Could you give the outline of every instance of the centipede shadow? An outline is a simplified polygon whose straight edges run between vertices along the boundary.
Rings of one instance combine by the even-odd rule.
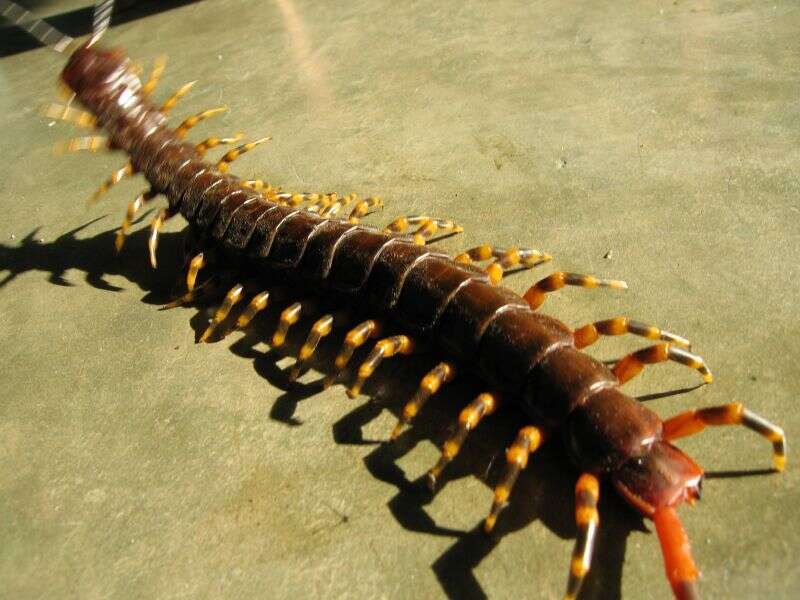
[[[478,388],[468,377],[457,380],[423,408],[415,423],[395,440],[365,438],[364,427],[386,410],[398,417],[421,375],[431,366],[432,357],[423,353],[398,362],[386,361],[362,391],[368,400],[333,424],[333,437],[337,444],[360,445],[370,448],[363,462],[372,476],[397,488],[387,506],[396,520],[407,530],[452,539],[452,545],[431,565],[444,593],[451,598],[487,598],[473,571],[507,533],[543,525],[560,538],[571,539],[577,535],[571,508],[576,474],[557,439],[551,442],[532,458],[492,536],[485,535],[479,521],[469,530],[455,529],[434,521],[425,508],[435,500],[416,473],[407,474],[399,467],[398,460],[426,440],[440,447],[466,398],[473,396]],[[163,233],[159,248],[161,268],[153,271],[145,258],[147,230],[133,232],[121,257],[113,256],[115,228],[81,239],[78,234],[105,218],[100,217],[47,242],[38,241],[37,229],[12,245],[0,244],[0,291],[18,275],[35,270],[47,274],[49,282],[58,285],[79,285],[80,277],[70,271],[82,272],[86,284],[115,294],[124,290],[108,282],[106,276],[122,276],[145,292],[141,301],[160,306],[182,292],[176,282],[183,259],[183,233]],[[264,407],[271,418],[294,428],[303,424],[295,415],[298,404],[321,391],[321,377],[329,373],[335,351],[342,339],[335,332],[324,340],[310,365],[311,370],[293,383],[277,363],[287,356],[296,356],[311,321],[302,322],[292,329],[285,345],[278,349],[264,349],[282,308],[298,297],[296,292],[276,302],[246,330],[210,341],[227,344],[235,355],[251,360],[257,373],[283,392],[271,407]],[[622,572],[628,536],[634,531],[647,531],[640,517],[624,505],[615,493],[600,494],[603,523],[597,542],[596,561],[580,597],[584,599],[620,599]],[[513,438],[520,418],[512,407],[489,417],[448,468],[438,490],[452,481],[473,475],[491,488],[499,478],[505,445]],[[189,321],[199,338],[220,295],[180,309],[192,311]],[[489,508],[491,494],[481,499]]]

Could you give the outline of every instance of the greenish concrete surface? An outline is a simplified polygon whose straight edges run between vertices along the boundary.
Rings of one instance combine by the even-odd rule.
[[[572,324],[623,313],[688,336],[717,376],[713,385],[648,401],[661,415],[737,400],[784,426],[791,446],[785,474],[741,476],[729,472],[770,467],[769,444],[736,427],[710,431],[680,444],[710,471],[730,475],[707,480],[702,503],[681,510],[702,573],[705,598],[795,598],[799,596],[800,482],[792,445],[800,436],[799,388],[800,126],[800,10],[795,2],[692,1],[658,2],[415,3],[209,0],[125,23],[107,36],[145,64],[163,52],[170,60],[158,97],[191,79],[200,81],[175,114],[179,115],[226,103],[232,111],[199,127],[193,138],[237,132],[274,137],[266,147],[242,157],[233,170],[242,176],[260,175],[286,188],[380,194],[388,204],[375,223],[415,212],[455,218],[467,232],[442,244],[451,251],[481,242],[534,245],[555,255],[554,265],[508,280],[516,291],[555,268],[626,279],[629,292],[565,290],[547,300],[546,311]],[[120,155],[52,157],[53,143],[74,134],[69,126],[39,118],[38,108],[50,100],[63,58],[43,48],[0,59],[0,282],[0,365],[0,595],[8,598],[95,597],[560,598],[575,532],[571,501],[575,474],[556,449],[545,450],[532,462],[499,526],[503,535],[486,540],[476,530],[491,501],[490,483],[519,416],[498,417],[477,431],[434,500],[409,485],[435,461],[446,424],[479,389],[469,382],[452,386],[393,451],[370,442],[385,439],[401,404],[432,357],[386,365],[365,396],[349,400],[341,387],[317,391],[315,371],[289,390],[277,372],[292,363],[258,342],[270,329],[198,347],[193,340],[209,315],[204,308],[158,311],[156,304],[173,290],[181,222],[170,222],[162,244],[162,267],[153,274],[146,263],[146,221],[139,224],[120,258],[113,257],[113,232],[142,181],[125,182],[92,207],[84,200],[123,159]],[[604,487],[602,534],[584,598],[670,598],[655,536]],[[694,386],[697,374],[674,365],[658,365],[627,386],[637,396]],[[595,354],[610,359],[642,344],[631,338],[598,343]]]

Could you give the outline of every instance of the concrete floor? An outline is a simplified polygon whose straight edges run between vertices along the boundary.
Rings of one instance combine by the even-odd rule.
[[[452,251],[484,241],[533,245],[555,254],[553,266],[508,280],[519,291],[554,268],[625,278],[629,292],[566,290],[547,300],[546,311],[572,324],[624,313],[688,336],[717,375],[714,385],[649,401],[662,415],[737,400],[784,426],[791,444],[800,437],[798,293],[800,289],[800,100],[800,13],[796,2],[496,2],[409,3],[209,0],[124,23],[106,36],[145,64],[164,52],[170,61],[159,95],[195,78],[200,82],[175,112],[180,116],[223,103],[232,111],[201,126],[193,138],[244,131],[250,136],[273,135],[273,142],[236,162],[236,174],[261,175],[286,188],[382,194],[388,205],[375,224],[412,212],[454,217],[467,231],[443,244]],[[124,159],[118,155],[52,157],[52,144],[71,135],[71,127],[37,117],[38,108],[50,100],[63,57],[41,48],[0,59],[0,282],[0,365],[0,579],[5,597],[151,597],[560,598],[575,532],[571,505],[574,474],[557,448],[542,451],[523,477],[496,539],[485,539],[476,529],[489,506],[498,457],[520,417],[514,414],[494,418],[476,433],[435,499],[409,485],[432,464],[449,420],[480,388],[468,382],[452,386],[393,450],[379,444],[430,357],[386,365],[366,395],[351,401],[340,387],[318,392],[315,371],[290,390],[279,371],[292,363],[262,344],[270,326],[198,347],[193,339],[208,317],[207,309],[156,310],[173,289],[182,223],[171,223],[162,241],[160,271],[149,270],[142,222],[118,259],[112,253],[114,230],[142,181],[128,181],[88,208],[84,199]],[[792,453],[784,475],[736,476],[738,471],[770,467],[769,444],[746,431],[728,427],[680,443],[718,478],[708,479],[701,504],[681,511],[704,577],[705,598],[796,598],[800,593],[800,471]],[[601,539],[584,598],[669,598],[657,542],[649,528],[604,489]],[[677,365],[659,365],[628,386],[633,394],[646,396],[694,386],[697,374]],[[597,356],[615,358],[641,342],[615,339],[597,344]]]

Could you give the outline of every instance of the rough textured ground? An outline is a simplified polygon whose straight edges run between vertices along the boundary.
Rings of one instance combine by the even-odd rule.
[[[484,241],[534,245],[555,254],[554,266],[508,280],[519,291],[554,267],[626,279],[628,293],[566,290],[548,300],[546,310],[571,324],[625,313],[689,336],[718,377],[712,386],[649,401],[663,415],[738,399],[785,426],[791,444],[800,437],[798,406],[800,203],[799,9],[791,1],[561,2],[512,3],[450,2],[247,2],[209,0],[126,22],[107,36],[146,64],[162,52],[170,58],[160,95],[189,80],[200,80],[178,115],[225,103],[232,112],[203,125],[194,137],[243,131],[275,140],[239,160],[234,170],[292,188],[382,194],[388,205],[376,224],[409,212],[454,217],[467,231],[444,245],[453,250]],[[439,432],[478,389],[467,383],[452,388],[393,451],[371,442],[384,439],[426,358],[386,367],[366,395],[350,401],[340,387],[315,394],[313,372],[292,392],[278,373],[290,363],[257,341],[269,328],[200,347],[193,342],[208,313],[194,309],[159,312],[155,303],[172,290],[179,235],[164,235],[161,271],[152,274],[145,260],[145,233],[134,234],[119,259],[112,255],[113,231],[142,182],[126,182],[95,207],[84,202],[97,183],[124,160],[118,155],[52,157],[51,146],[73,132],[36,116],[38,107],[50,100],[63,58],[43,48],[0,58],[0,327],[5,343],[0,351],[0,578],[6,597],[241,597],[561,597],[574,533],[571,503],[574,475],[555,448],[534,460],[500,526],[502,538],[487,541],[475,530],[491,501],[492,459],[512,435],[515,416],[487,421],[451,472],[452,477],[433,501],[401,482],[416,479],[436,459]],[[682,511],[710,598],[798,597],[799,470],[791,448],[786,474],[708,479],[700,505]],[[602,539],[585,598],[668,598],[656,538],[605,489]],[[717,473],[769,467],[769,445],[746,431],[716,430],[680,444]],[[698,378],[685,368],[661,364],[628,386],[638,396],[691,387]],[[628,339],[598,343],[597,355],[614,358],[640,342]],[[81,4],[53,2],[48,12]]]

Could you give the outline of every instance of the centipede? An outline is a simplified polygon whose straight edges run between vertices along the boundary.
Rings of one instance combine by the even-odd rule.
[[[386,442],[390,445],[442,388],[463,373],[476,377],[483,386],[465,406],[425,480],[432,491],[471,433],[488,415],[512,406],[521,420],[505,454],[506,464],[482,527],[491,534],[532,454],[549,442],[561,443],[580,474],[574,486],[574,517],[577,533],[568,571],[564,600],[577,599],[590,567],[600,522],[598,507],[601,485],[614,490],[632,510],[654,523],[669,585],[678,600],[699,598],[699,573],[677,507],[698,501],[705,470],[673,443],[714,426],[740,425],[770,442],[775,472],[785,469],[786,439],[783,429],[737,402],[683,412],[664,420],[622,389],[648,365],[671,361],[697,371],[704,384],[712,382],[711,370],[683,336],[623,316],[571,327],[540,311],[548,296],[565,287],[622,289],[625,282],[560,270],[539,280],[520,296],[503,285],[504,276],[521,269],[533,269],[553,257],[530,247],[499,248],[485,243],[452,256],[429,242],[439,236],[460,232],[453,220],[421,215],[400,218],[381,229],[362,222],[383,204],[381,198],[328,193],[288,192],[264,180],[239,178],[228,171],[232,162],[267,139],[242,142],[241,136],[210,137],[196,144],[186,140],[192,127],[226,109],[217,107],[192,115],[173,127],[168,114],[192,86],[187,84],[158,106],[152,99],[164,66],[159,62],[145,81],[123,50],[104,48],[95,37],[74,50],[60,75],[71,101],[48,108],[48,115],[103,134],[73,139],[63,147],[68,150],[107,148],[124,152],[129,160],[95,191],[95,200],[123,179],[142,174],[150,187],[129,204],[114,245],[120,252],[137,213],[160,196],[167,199],[151,223],[148,243],[149,259],[156,268],[159,233],[166,221],[180,215],[188,224],[185,290],[166,306],[186,305],[217,289],[222,300],[198,341],[207,342],[234,329],[245,329],[270,304],[272,291],[263,282],[280,280],[300,298],[283,309],[269,344],[279,348],[307,314],[315,317],[288,376],[293,380],[307,370],[323,338],[339,336],[342,344],[324,385],[344,384],[348,395],[355,397],[384,361],[428,348],[437,359],[403,409]],[[634,335],[654,342],[607,366],[584,351],[604,336]],[[221,266],[242,276],[228,289],[213,272]],[[215,162],[205,160],[210,149],[239,143]],[[335,309],[314,312],[320,297]]]

